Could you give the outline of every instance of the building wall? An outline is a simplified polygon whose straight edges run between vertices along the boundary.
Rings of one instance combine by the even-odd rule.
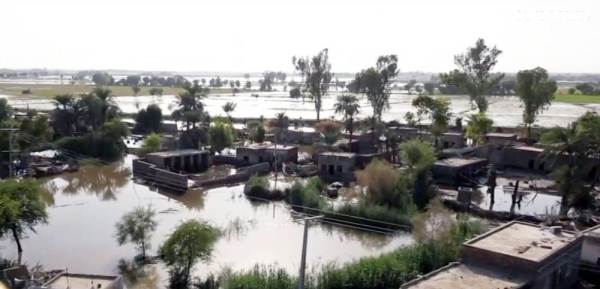
[[[509,147],[503,149],[504,153],[503,156],[504,166],[526,170],[530,170],[530,164],[533,164],[533,170],[546,173],[550,172],[555,168],[568,164],[570,158],[566,155],[561,155],[557,157],[546,157],[541,152],[525,150]],[[593,170],[598,168],[599,164],[598,160],[590,159],[584,163],[583,171],[585,175],[589,176],[591,173],[593,176]]]
[[[506,145],[512,141],[517,141],[517,139],[516,135],[513,137],[501,137],[495,136],[497,137],[489,136],[491,137],[486,137],[488,143],[492,145]]]
[[[600,254],[600,238],[596,237],[590,237],[586,236],[584,239],[582,249],[581,258],[582,262],[591,265],[596,266],[600,266],[599,262]]]
[[[173,172],[166,171],[158,168],[154,165],[137,159],[132,161],[133,173],[147,180],[163,187],[178,190],[187,190],[188,186],[188,175],[183,175]]]
[[[554,253],[552,257],[547,259],[539,270],[539,273],[535,276],[532,289],[561,289],[570,288],[579,280],[579,264],[582,247],[581,238],[568,246]]]
[[[145,161],[154,165],[158,167],[159,168],[164,169],[164,158],[156,155],[148,155],[145,157]]]
[[[350,181],[354,179],[354,173],[356,169],[356,161],[355,157],[341,157],[320,155],[318,157],[318,174],[323,178],[329,181],[341,181],[345,182]],[[333,174],[330,173],[330,166],[333,165]],[[341,173],[339,170],[338,166],[341,166]]]
[[[236,158],[237,158],[242,161],[245,161],[245,157],[248,157],[247,164],[251,165],[261,163],[259,162],[265,161],[267,160],[263,157],[262,161],[261,161],[260,157],[264,155],[264,149],[252,149],[244,147],[238,147],[236,150]]]

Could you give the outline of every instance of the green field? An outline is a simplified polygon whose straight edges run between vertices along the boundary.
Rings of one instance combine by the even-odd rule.
[[[94,87],[94,85],[68,84],[61,84],[57,85],[47,84],[29,84],[7,83],[0,83],[0,94],[9,95],[21,98],[53,98],[55,95],[68,94],[78,95],[84,93],[89,93]],[[130,86],[108,86],[114,96],[132,96],[133,92]],[[183,88],[173,87],[161,87],[163,90],[163,95],[174,95],[183,91]],[[233,89],[227,88],[223,88],[221,89],[212,89],[210,94],[231,94]],[[149,86],[140,86],[140,91],[137,96],[150,95],[149,90],[154,87]],[[22,94],[22,90],[30,89],[32,94]],[[240,92],[244,92],[246,90],[240,90]]]
[[[571,103],[600,103],[600,96],[596,95],[591,95],[571,94],[556,94],[555,97],[555,101]]]

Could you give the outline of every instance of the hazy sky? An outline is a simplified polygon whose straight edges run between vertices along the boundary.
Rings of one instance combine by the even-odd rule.
[[[323,48],[328,47],[333,70],[339,72],[355,72],[373,65],[378,56],[384,54],[398,54],[401,71],[445,71],[454,68],[453,55],[464,51],[480,37],[504,51],[499,60],[498,70],[512,72],[541,65],[551,72],[600,72],[600,0],[503,0],[426,0],[414,1],[392,0],[305,0],[301,1],[275,0],[268,1],[236,0],[207,1],[195,0],[75,0],[65,1],[43,0],[0,0],[0,68],[130,69],[147,70],[243,72],[258,72],[266,70],[292,71],[291,56],[296,55],[313,55]]]

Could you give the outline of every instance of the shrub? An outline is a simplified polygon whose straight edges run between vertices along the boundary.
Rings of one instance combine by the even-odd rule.
[[[366,193],[366,200],[371,203],[389,206],[397,208],[403,209],[412,204],[411,198],[409,177],[394,169],[388,162],[380,160],[374,160],[361,170],[356,173],[358,184],[367,188]]]
[[[74,158],[80,158],[84,157],[95,158],[105,161],[113,161],[117,159],[121,156],[122,151],[117,142],[110,138],[104,137],[104,135],[100,133],[91,133],[84,136],[70,137],[61,138],[55,142],[56,148],[66,150],[66,156]]]
[[[245,195],[252,198],[255,198],[262,200],[270,200],[270,185],[269,181],[267,177],[263,176],[252,175],[248,181],[245,185],[244,190]],[[253,199],[251,200],[257,200]]]
[[[311,178],[304,182],[296,181],[289,190],[286,190],[286,201],[291,205],[293,210],[310,214],[318,214],[322,210],[326,208],[326,203],[321,196],[321,192],[323,188],[322,182],[317,178]]]

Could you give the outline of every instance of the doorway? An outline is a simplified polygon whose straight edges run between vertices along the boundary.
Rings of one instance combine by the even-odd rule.
[[[530,170],[534,170],[535,164],[535,160],[531,159],[530,161],[529,159],[528,167]]]
[[[334,175],[335,171],[335,169],[334,165],[329,165],[329,175]]]

